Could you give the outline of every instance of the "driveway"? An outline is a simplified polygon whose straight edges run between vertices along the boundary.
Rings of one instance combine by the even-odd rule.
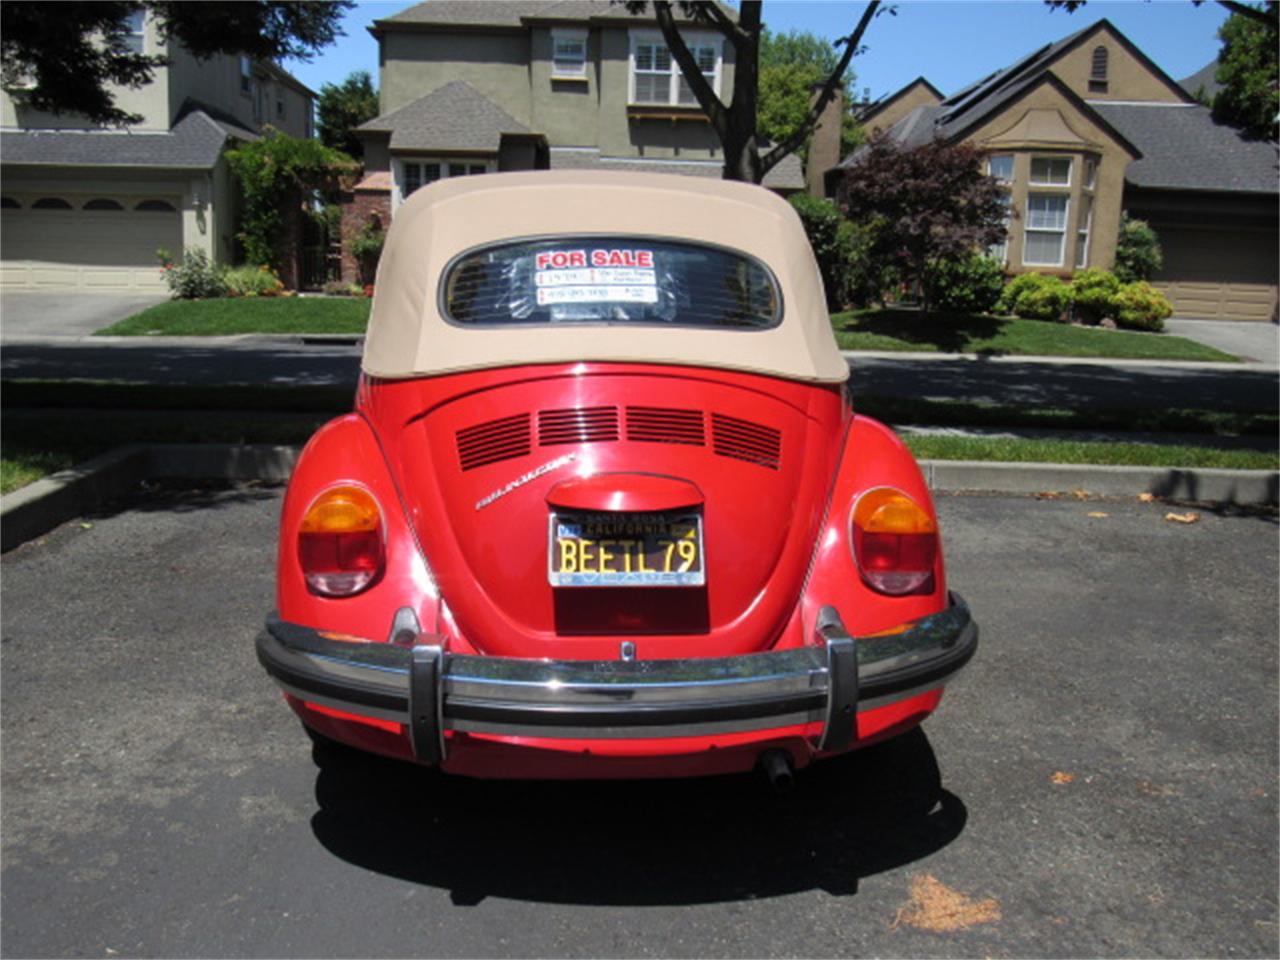
[[[0,291],[0,340],[24,337],[77,337],[86,336],[144,309],[168,299],[167,294],[124,294],[112,293]]]
[[[1273,323],[1194,320],[1172,318],[1165,321],[1166,331],[1170,334],[1183,337],[1224,351],[1239,357],[1247,362],[1261,363],[1274,367],[1280,364],[1280,326]]]
[[[753,776],[639,783],[509,783],[442,779],[392,761],[313,758],[304,735],[254,657],[252,640],[271,601],[279,489],[250,487],[225,492],[149,493],[130,504],[65,526],[4,556],[1,918],[3,956],[603,957],[722,956],[1277,956],[1277,539],[1273,518],[1204,514],[1196,524],[1168,523],[1161,503],[942,496],[951,587],[966,595],[983,629],[980,650],[923,729],[891,747],[806,770],[791,797],[774,799]]]

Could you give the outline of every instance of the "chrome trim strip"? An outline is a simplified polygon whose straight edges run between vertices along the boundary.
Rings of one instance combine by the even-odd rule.
[[[747,732],[822,722],[825,709],[745,720],[703,723],[688,723],[640,728],[632,726],[618,727],[591,727],[532,726],[467,720],[448,721],[450,730],[479,733],[515,735],[553,739],[632,739],[645,738],[664,739]]]
[[[305,690],[278,679],[276,683],[281,690],[309,703],[313,703],[336,710],[355,715],[387,720],[404,724],[408,723],[408,714],[405,712],[389,710],[358,704]]]

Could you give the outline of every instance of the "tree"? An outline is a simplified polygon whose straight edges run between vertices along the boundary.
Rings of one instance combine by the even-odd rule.
[[[4,86],[22,88],[22,99],[36,110],[80,114],[93,122],[121,126],[140,122],[142,117],[120,109],[107,85],[138,88],[152,81],[155,69],[167,63],[164,55],[146,55],[130,48],[130,19],[143,10],[156,21],[163,42],[178,42],[200,60],[219,54],[242,54],[257,59],[296,58],[306,60],[341,34],[339,24],[343,12],[354,5],[350,0],[331,2],[216,2],[188,3],[175,0],[122,0],[116,2],[56,3],[9,0],[0,5],[0,56]]]
[[[1277,136],[1277,114],[1280,110],[1280,68],[1278,64],[1276,31],[1266,24],[1241,13],[1233,13],[1218,30],[1222,45],[1218,60],[1216,79],[1222,87],[1213,100],[1212,113],[1215,120],[1237,128],[1249,138],[1275,140]],[[1273,1],[1265,6],[1274,18],[1280,5]]]
[[[808,114],[813,93],[836,68],[840,58],[833,46],[811,33],[795,31],[782,34],[771,32],[766,28],[762,31],[759,52],[758,133],[772,142],[783,142],[804,122]],[[854,100],[855,75],[852,69],[846,69],[838,82],[844,98],[841,135],[841,154],[846,153],[859,143],[859,129],[851,114],[850,107]],[[800,152],[807,152],[807,140]]]
[[[932,266],[940,262],[960,262],[1006,238],[1004,190],[983,171],[984,152],[967,143],[950,144],[939,139],[912,149],[902,149],[883,134],[872,139],[857,163],[846,170],[836,192],[843,215],[871,229],[872,239],[868,256],[883,276],[897,270],[905,279],[919,282],[928,308],[928,289],[924,282]]]
[[[626,9],[633,14],[642,13],[650,5],[667,46],[682,75],[719,138],[724,152],[723,178],[759,183],[771,168],[799,147],[814,128],[856,53],[861,49],[861,39],[872,19],[881,11],[880,0],[870,0],[851,34],[834,42],[845,49],[799,127],[761,157],[758,140],[759,51],[762,29],[762,0],[741,0],[736,23],[724,6],[709,0],[681,0],[680,7],[689,20],[677,25],[670,0],[626,0]],[[712,29],[721,34],[734,50],[735,62],[733,93],[727,104],[718,97],[699,69],[696,60],[681,36],[682,28],[691,24],[698,29]]]
[[[1145,220],[1131,219],[1127,211],[1123,211],[1117,239],[1114,266],[1114,273],[1119,280],[1126,283],[1141,280],[1150,280],[1161,268],[1163,263],[1162,250],[1156,233]]]
[[[1280,18],[1277,13],[1275,0],[1266,0],[1262,9],[1237,0],[1217,0],[1218,4],[1235,15],[1239,15],[1266,27],[1274,34],[1280,31]],[[1043,0],[1051,9],[1064,9],[1069,14],[1087,5],[1087,0]],[[1200,7],[1206,0],[1191,0],[1193,5]]]
[[[367,71],[354,71],[340,84],[325,84],[321,86],[317,107],[318,122],[317,127],[319,138],[325,146],[342,151],[350,156],[358,158],[363,156],[363,144],[352,132],[355,127],[377,116],[379,111],[378,96],[374,89],[370,75]]]
[[[230,168],[242,188],[243,206],[239,238],[243,245],[246,262],[252,265],[280,265],[283,241],[288,232],[300,229],[301,210],[317,201],[324,190],[332,189],[340,175],[355,173],[357,166],[351,158],[312,139],[293,138],[268,127],[266,134],[258,140],[246,143],[226,153]]]

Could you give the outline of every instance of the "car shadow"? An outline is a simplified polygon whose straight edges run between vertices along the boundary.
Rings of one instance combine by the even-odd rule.
[[[794,792],[776,797],[758,774],[661,781],[484,781],[459,778],[349,750],[316,748],[318,811],[310,821],[316,837],[331,853],[354,865],[406,881],[448,890],[455,905],[474,905],[491,896],[538,902],[602,905],[684,905],[771,897],[818,888],[834,895],[856,894],[860,879],[919,860],[946,846],[963,831],[968,815],[962,800],[942,788],[936,758],[925,734],[918,729],[887,743],[814,765],[797,776]]]

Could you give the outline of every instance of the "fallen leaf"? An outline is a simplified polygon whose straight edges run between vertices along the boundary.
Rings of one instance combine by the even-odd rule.
[[[87,530],[93,528],[93,524],[88,522],[82,522],[79,526],[83,529]]]
[[[1085,500],[1089,499],[1090,495],[1088,492],[1081,488],[1077,488],[1071,491],[1073,497],[1079,500]]]
[[[1189,524],[1197,522],[1200,518],[1200,514],[1193,512],[1188,512],[1182,514],[1171,512],[1166,514],[1164,519],[1167,521]]]
[[[1065,772],[1059,771],[1053,773],[1050,778],[1052,783],[1060,785],[1071,783],[1076,778],[1073,774]]]
[[[1042,492],[1035,494],[1036,499],[1047,500],[1053,500],[1060,499],[1062,495],[1057,492]]]
[[[930,874],[913,876],[911,883],[910,901],[899,909],[891,927],[893,929],[904,923],[930,932],[948,932],[963,929],[982,923],[998,922],[1001,918],[1000,905],[993,899],[975,900],[945,886]]]
[[[1110,515],[1108,513],[1099,511],[1092,511],[1087,514],[1088,517],[1095,518],[1106,518]]]
[[[1154,495],[1150,493],[1142,493],[1138,495],[1138,499],[1142,502],[1152,502],[1156,499]]]

